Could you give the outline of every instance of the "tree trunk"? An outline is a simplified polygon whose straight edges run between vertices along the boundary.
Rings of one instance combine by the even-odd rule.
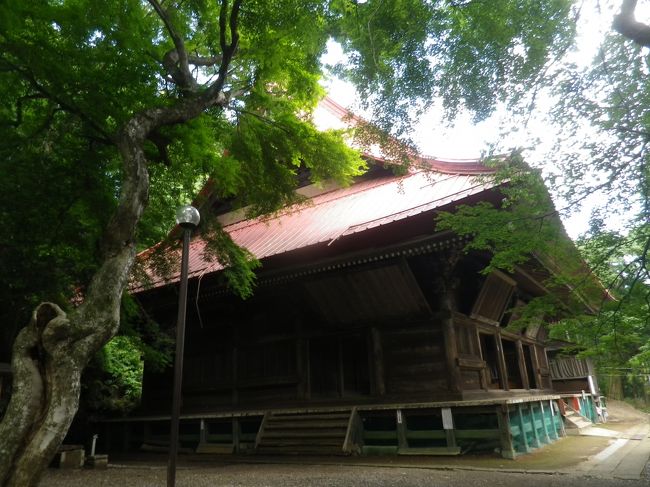
[[[36,485],[42,471],[46,468],[64,437],[77,410],[79,398],[81,372],[85,364],[83,351],[75,349],[75,339],[67,333],[71,323],[64,312],[54,303],[42,303],[33,313],[31,321],[20,333],[15,343],[12,363],[14,387],[10,403],[0,427],[2,442],[0,449],[0,479],[3,486],[27,486]]]
[[[135,231],[148,200],[149,176],[143,147],[149,135],[161,126],[182,123],[198,116],[208,107],[225,106],[230,98],[222,92],[207,91],[198,97],[184,99],[170,107],[150,109],[135,115],[115,138],[124,168],[119,204],[101,241],[103,259],[84,296],[83,303],[68,316],[55,304],[43,303],[37,307],[28,326],[20,333],[14,345],[12,362],[14,394],[0,426],[0,486],[21,487],[35,486],[63,440],[78,408],[81,374],[91,357],[116,334],[119,327],[120,299],[126,287],[135,256]]]
[[[14,345],[12,362],[13,380],[13,394],[0,427],[0,485],[10,487],[36,486],[44,470],[52,459],[65,436],[78,408],[82,372],[90,359],[118,331],[120,303],[135,256],[134,234],[148,198],[149,178],[142,146],[152,126],[143,127],[136,117],[123,130],[118,140],[124,168],[122,191],[119,204],[102,241],[103,260],[84,296],[84,302],[68,316],[54,303],[43,303],[36,308],[29,323],[20,333]]]
[[[121,158],[123,169],[119,202],[100,242],[101,264],[84,293],[83,303],[68,316],[55,304],[43,303],[36,308],[27,327],[21,331],[14,344],[12,364],[13,376],[13,393],[8,408],[0,425],[0,486],[25,487],[35,486],[63,440],[78,408],[81,374],[91,357],[118,332],[120,304],[135,257],[135,239],[136,229],[148,200],[149,178],[144,146],[149,137],[160,127],[183,123],[197,117],[208,108],[227,106],[232,95],[223,91],[230,63],[238,44],[237,22],[241,0],[235,0],[228,16],[228,1],[221,3],[220,27],[221,61],[217,79],[200,92],[188,92],[174,103],[144,110],[131,118],[113,138]],[[169,31],[177,50],[188,63],[184,45],[167,14],[157,1],[150,0]],[[230,44],[226,37],[226,29],[230,29]],[[189,71],[188,66],[180,66]]]

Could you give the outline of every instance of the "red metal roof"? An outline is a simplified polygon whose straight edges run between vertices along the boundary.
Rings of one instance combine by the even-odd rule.
[[[475,161],[458,163],[438,161],[451,175],[439,171],[416,170],[404,176],[387,176],[363,181],[346,188],[335,189],[313,197],[305,204],[291,206],[279,214],[273,216],[241,221],[223,227],[238,245],[247,249],[260,260],[317,244],[336,245],[337,239],[419,214],[452,203],[457,202],[493,186],[476,177],[477,173],[490,171]],[[203,256],[205,241],[198,237],[191,242],[189,276],[193,277],[217,271],[223,267],[217,262],[209,262]],[[151,285],[157,287],[178,279],[178,274],[167,279],[153,275]],[[137,292],[145,288],[137,284],[131,290]],[[146,253],[139,255],[146,260]]]

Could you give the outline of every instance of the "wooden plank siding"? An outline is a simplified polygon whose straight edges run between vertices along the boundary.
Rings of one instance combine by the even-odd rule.
[[[432,326],[409,328],[398,330],[383,330],[381,334],[384,363],[386,393],[392,395],[419,395],[423,393],[448,392],[447,379],[446,358],[442,331]]]

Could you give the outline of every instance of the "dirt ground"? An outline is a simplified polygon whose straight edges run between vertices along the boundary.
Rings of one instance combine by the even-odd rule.
[[[477,455],[467,454],[459,457],[401,456],[357,457],[289,457],[180,455],[176,486],[223,486],[365,486],[402,486],[406,487],[435,486],[520,486],[525,483],[527,487],[563,485],[602,487],[608,486],[645,487],[650,484],[647,467],[639,479],[623,480],[600,473],[596,475],[585,471],[584,466],[592,464],[596,455],[612,444],[612,436],[633,431],[646,431],[650,416],[622,402],[609,401],[609,421],[596,427],[593,433],[610,436],[569,436],[514,460],[506,460],[496,455]],[[111,457],[108,470],[48,470],[40,485],[44,487],[140,486],[144,487],[165,485],[167,457],[161,454],[144,454],[130,457]]]

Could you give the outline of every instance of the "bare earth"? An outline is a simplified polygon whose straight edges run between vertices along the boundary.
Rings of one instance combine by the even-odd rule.
[[[336,458],[275,458],[184,455],[180,457],[176,485],[180,487],[223,486],[308,486],[396,486],[403,487],[520,486],[533,487],[538,486],[647,487],[650,483],[648,468],[641,472],[650,455],[649,421],[648,416],[623,403],[610,401],[610,422],[599,425],[590,433],[598,436],[576,436],[564,438],[533,453],[511,460],[489,455],[465,455],[457,458],[441,457],[370,457]],[[133,486],[137,487],[162,486],[166,485],[166,456],[151,454],[125,458],[110,458],[109,470],[48,470],[40,485],[51,487]]]

